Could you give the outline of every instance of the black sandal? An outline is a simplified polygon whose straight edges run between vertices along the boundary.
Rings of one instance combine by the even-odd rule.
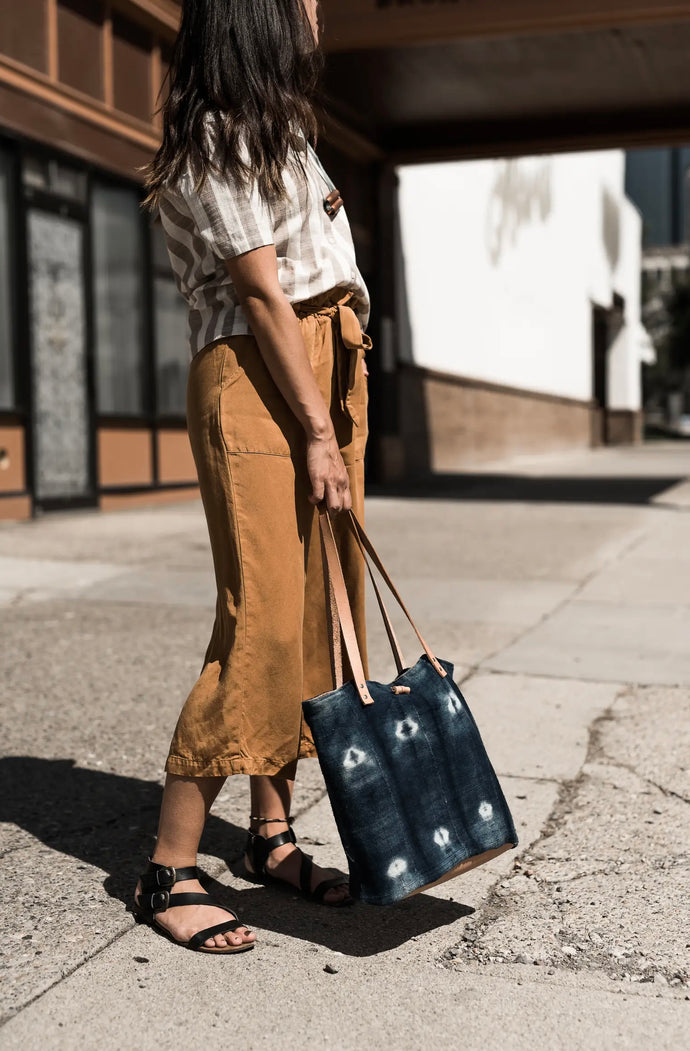
[[[288,830],[268,838],[249,830],[245,850],[252,867],[252,872],[245,866],[246,874],[249,879],[257,882],[280,885],[282,889],[301,892],[306,899],[331,907],[342,907],[354,904],[354,899],[349,895],[338,901],[330,902],[324,900],[326,893],[333,888],[349,885],[348,878],[342,875],[322,880],[312,891],[311,886],[311,879],[313,868],[313,858],[298,848],[301,857],[300,880],[299,888],[290,882],[268,872],[266,868],[266,863],[271,852],[278,847],[288,843],[296,844],[296,836],[291,827]]]
[[[234,911],[219,903],[206,893],[190,892],[171,894],[170,889],[178,882],[199,878],[199,872],[196,866],[175,869],[154,863],[149,859],[147,870],[140,876],[141,888],[132,910],[137,922],[146,924],[175,943],[195,951],[219,954],[237,953],[254,948],[254,941],[223,948],[212,948],[204,946],[204,941],[215,935],[233,931],[245,926]],[[223,909],[234,918],[198,932],[185,942],[175,938],[170,932],[156,922],[155,916],[171,907],[186,905],[210,905]]]

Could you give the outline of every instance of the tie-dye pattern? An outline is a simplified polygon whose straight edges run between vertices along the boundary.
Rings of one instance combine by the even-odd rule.
[[[373,705],[363,706],[352,683],[304,702],[303,711],[313,735],[335,817],[349,865],[351,892],[365,902],[384,905],[397,901],[438,880],[462,862],[489,851],[519,842],[511,815],[473,717],[453,677],[453,664],[440,662],[449,674],[441,679],[425,655],[411,668],[404,671],[394,682],[410,687],[410,693],[394,694],[389,683],[368,682]]]

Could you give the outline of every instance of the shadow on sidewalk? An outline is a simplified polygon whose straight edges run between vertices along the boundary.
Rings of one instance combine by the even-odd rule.
[[[7,757],[0,760],[0,821],[17,825],[50,848],[108,872],[103,885],[108,894],[129,906],[138,872],[155,843],[151,831],[156,825],[162,790],[158,783],[78,767],[69,759],[50,760],[32,757]],[[470,906],[421,894],[388,908],[359,905],[353,908],[335,909],[308,903],[291,891],[252,885],[238,892],[208,878],[204,884],[225,904],[235,909],[248,925],[315,943],[350,956],[369,956],[388,950],[474,912]],[[211,814],[206,824],[200,852],[223,859],[237,877],[242,875],[241,856],[247,831]]]
[[[655,496],[684,480],[684,476],[659,477],[655,476],[628,477],[624,476],[591,477],[567,476],[530,476],[513,474],[469,473],[439,473],[420,479],[382,485],[368,485],[367,496],[476,501],[579,503],[637,505],[648,504]]]

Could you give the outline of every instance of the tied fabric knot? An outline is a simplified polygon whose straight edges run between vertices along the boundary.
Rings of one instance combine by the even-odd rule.
[[[318,306],[320,297],[315,297],[316,301],[312,307],[308,301],[292,305],[299,317],[316,314],[330,317],[334,322],[333,328],[335,357],[335,373],[340,409],[355,426],[359,426],[361,422],[360,414],[353,403],[353,394],[357,378],[357,371],[361,361],[364,374],[368,375],[364,362],[366,352],[372,348],[371,336],[363,332],[357,315],[349,303],[353,296],[352,291],[348,290],[337,301]]]
[[[337,319],[336,331],[347,353],[337,356],[337,372],[340,403],[343,412],[357,427],[361,423],[360,415],[354,405],[352,396],[356,382],[360,359],[364,360],[366,353],[372,346],[371,338],[363,332],[358,318],[353,309],[346,303],[338,303],[337,308]]]

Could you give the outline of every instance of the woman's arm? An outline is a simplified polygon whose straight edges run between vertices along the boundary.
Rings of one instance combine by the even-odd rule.
[[[310,364],[297,317],[279,284],[275,245],[265,245],[226,261],[226,266],[270,374],[305,431],[307,442],[307,467],[312,489],[309,499],[314,505],[324,500],[331,514],[350,509],[352,505],[348,475],[339,449],[329,411],[320,392]]]

